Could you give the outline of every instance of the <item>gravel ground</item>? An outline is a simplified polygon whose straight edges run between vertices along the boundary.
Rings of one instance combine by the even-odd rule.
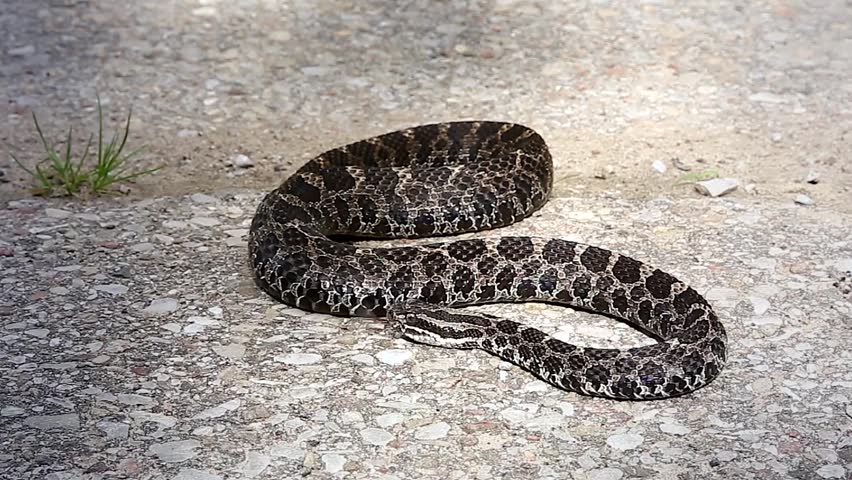
[[[689,397],[657,402],[616,402],[564,393],[482,352],[437,349],[390,338],[379,321],[334,318],[277,305],[253,286],[246,263],[244,236],[260,194],[253,191],[117,202],[67,203],[14,200],[0,216],[9,229],[2,233],[3,298],[0,415],[3,434],[0,470],[9,478],[454,478],[571,478],[600,480],[626,478],[846,478],[852,467],[852,381],[849,322],[852,296],[840,278],[852,266],[850,217],[812,207],[712,199],[673,201],[664,197],[638,204],[607,197],[555,197],[540,213],[516,226],[492,232],[558,236],[599,245],[646,259],[690,282],[713,303],[730,332],[730,364],[717,381]],[[638,345],[649,340],[617,322],[563,308],[523,304],[490,306],[485,310],[530,322],[563,338],[599,346]]]
[[[0,143],[16,147],[25,163],[39,160],[39,151],[29,117],[33,110],[51,133],[73,126],[80,137],[92,126],[96,90],[116,123],[133,103],[132,143],[151,145],[142,165],[165,165],[164,170],[135,184],[129,197],[69,201],[28,198],[25,174],[6,157],[0,158],[0,379],[0,478],[49,480],[119,478],[202,480],[233,478],[571,478],[579,480],[738,478],[852,479],[852,330],[852,201],[852,141],[852,7],[843,2],[655,2],[413,1],[202,1],[140,2],[0,0]],[[522,224],[486,234],[530,234],[582,241],[629,254],[673,273],[707,296],[730,331],[730,364],[712,385],[688,397],[658,402],[615,402],[564,393],[482,352],[443,350],[391,339],[381,322],[311,314],[273,303],[253,286],[245,257],[245,231],[262,192],[321,150],[400,127],[466,117],[522,122],[541,132],[552,149],[557,170],[555,199]],[[594,346],[636,346],[649,340],[617,322],[567,309],[525,303],[480,308],[524,321],[567,339]],[[739,187],[722,198],[703,197],[678,177],[713,168]]]

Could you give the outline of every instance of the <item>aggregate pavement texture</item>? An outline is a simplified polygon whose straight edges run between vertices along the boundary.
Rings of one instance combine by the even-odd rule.
[[[55,139],[71,125],[80,139],[93,127],[96,91],[114,124],[134,105],[131,144],[149,144],[141,166],[164,165],[164,170],[131,185],[131,195],[96,199],[41,199],[28,196],[26,174],[4,155],[0,160],[0,478],[17,479],[448,478],[695,479],[846,479],[852,477],[852,277],[852,176],[849,165],[852,92],[852,7],[846,2],[727,2],[339,1],[197,1],[145,2],[0,0],[0,141],[30,165],[41,157],[30,112]],[[381,320],[341,319],[278,305],[255,288],[247,265],[245,233],[262,194],[313,155],[350,141],[420,123],[474,118],[514,121],[537,129],[549,143],[556,166],[555,196],[540,212],[517,225],[476,235],[531,234],[586,242],[636,257],[682,278],[708,298],[729,330],[729,364],[716,381],[690,396],[655,402],[619,402],[566,394],[481,351],[444,350],[389,337]],[[527,322],[570,342],[603,347],[634,347],[651,341],[623,324],[574,310],[538,304],[477,306],[479,310]],[[681,176],[716,169],[723,178],[698,190]]]

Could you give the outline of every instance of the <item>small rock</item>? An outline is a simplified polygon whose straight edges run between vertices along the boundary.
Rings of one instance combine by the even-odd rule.
[[[366,428],[360,431],[360,435],[365,442],[371,445],[380,446],[384,446],[394,439],[393,435],[386,431],[378,428],[374,428]]]
[[[135,406],[142,405],[156,405],[157,401],[151,397],[135,394],[117,394],[117,400],[121,403],[127,405]]]
[[[829,465],[825,465],[817,469],[816,473],[822,478],[830,479],[835,478],[844,478],[846,472],[843,466],[838,464],[831,464]]]
[[[660,161],[661,160],[657,160],[652,163],[652,167],[656,172],[661,173],[661,174],[666,172],[667,171],[667,167],[664,162]]]
[[[769,301],[763,298],[759,297],[752,297],[750,298],[753,308],[754,314],[758,315],[762,315],[767,312],[770,306]]]
[[[809,184],[818,184],[819,182],[819,174],[813,170],[809,170],[806,176],[805,177],[804,181]]]
[[[407,350],[399,349],[386,349],[376,355],[380,362],[390,365],[400,365],[409,360],[412,356],[412,352]]]
[[[129,425],[123,423],[106,421],[101,421],[97,423],[97,428],[105,433],[108,440],[117,439],[124,439],[128,438],[129,430]]]
[[[186,468],[179,471],[175,477],[173,477],[173,480],[222,480],[221,476],[202,470],[190,468]]]
[[[170,428],[177,424],[177,418],[162,414],[149,412],[142,410],[132,411],[129,415],[130,418],[139,423],[152,422],[162,426],[164,428]]]
[[[246,350],[245,346],[240,344],[229,344],[231,345],[219,346],[213,346],[212,349],[215,353],[223,357],[236,360],[244,357]]]
[[[229,412],[236,410],[241,406],[241,399],[232,399],[217,406],[209,408],[199,413],[192,417],[193,420],[209,419],[222,417]]]
[[[59,415],[43,415],[27,417],[24,421],[24,425],[41,430],[78,430],[80,427],[80,422],[77,414],[61,414]]]
[[[684,171],[691,171],[692,167],[691,166],[686,164],[678,157],[675,157],[671,159],[672,164],[679,170]]]
[[[716,453],[716,459],[722,462],[728,462],[734,460],[738,455],[736,452],[728,450],[721,450]]]
[[[262,453],[254,451],[248,451],[244,461],[238,468],[239,472],[246,478],[253,478],[259,475],[270,465],[271,461],[270,457]]]
[[[31,336],[38,338],[46,338],[48,335],[50,331],[49,329],[42,328],[40,329],[34,329],[26,330],[24,333]]]
[[[219,220],[215,218],[203,216],[197,216],[190,219],[190,223],[192,223],[199,226],[208,227],[216,226],[220,224]]]
[[[104,292],[113,295],[121,295],[127,293],[129,289],[128,287],[120,284],[107,284],[105,285],[101,285],[93,286],[94,290]]]
[[[705,196],[718,197],[729,193],[737,189],[738,185],[738,180],[731,178],[721,178],[715,179],[697,182],[694,185],[697,191]]]
[[[215,203],[219,200],[209,195],[201,193],[195,193],[190,196],[190,198],[193,202],[201,204],[206,204]]]
[[[349,358],[354,362],[359,363],[364,365],[371,366],[375,364],[374,357],[368,354],[356,354]]]
[[[435,440],[446,437],[450,429],[450,425],[444,422],[435,423],[423,426],[417,429],[414,434],[415,439],[420,440]]]
[[[607,468],[596,469],[589,472],[588,476],[589,480],[620,480],[624,476],[624,472],[616,468],[606,467]]]
[[[794,202],[798,204],[806,206],[808,205],[812,205],[814,202],[812,198],[807,195],[803,194],[799,194],[794,198]]]
[[[179,304],[177,299],[164,297],[155,299],[151,302],[149,306],[143,309],[141,313],[148,315],[156,315],[173,312],[178,308]]]
[[[305,450],[299,447],[284,443],[280,443],[272,446],[269,451],[270,455],[274,457],[281,457],[293,460],[299,459],[303,459],[305,455]]]
[[[760,92],[753,94],[748,97],[749,101],[760,103],[778,104],[787,103],[789,98],[782,96],[778,95],[768,92]]]
[[[71,212],[65,210],[52,208],[46,208],[45,213],[49,218],[63,219],[68,218],[71,214]]]
[[[659,426],[661,431],[675,435],[684,435],[688,434],[691,430],[687,427],[682,425],[670,423],[664,423]]]
[[[341,471],[346,461],[345,457],[339,454],[331,453],[327,454],[323,454],[321,458],[326,472],[331,473],[336,473]]]
[[[383,428],[389,428],[404,421],[405,417],[399,413],[389,413],[387,414],[380,415],[375,418],[376,424]]]
[[[254,166],[254,162],[247,156],[243,154],[237,154],[231,158],[231,165],[240,168],[249,168]]]
[[[291,365],[306,365],[316,363],[322,360],[322,356],[318,354],[300,353],[293,353],[282,356],[276,356],[274,360]]]
[[[153,244],[148,242],[143,242],[145,243],[139,243],[134,245],[130,247],[131,249],[132,250],[138,253],[143,253],[148,252],[154,249],[154,245]]]
[[[644,438],[638,434],[626,433],[624,434],[615,434],[607,438],[607,444],[612,448],[617,450],[624,451],[636,448],[644,442]]]
[[[192,459],[198,454],[194,450],[202,445],[198,440],[180,440],[163,443],[152,444],[147,451],[149,455],[155,455],[161,461],[167,463],[177,463]]]
[[[0,416],[5,417],[10,417],[23,415],[26,411],[22,408],[13,406],[7,406],[0,409]]]

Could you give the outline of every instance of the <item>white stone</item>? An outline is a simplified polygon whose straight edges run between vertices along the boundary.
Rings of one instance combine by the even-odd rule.
[[[34,329],[26,330],[24,333],[30,336],[32,336],[38,338],[46,338],[49,334],[50,330],[45,328],[41,328],[39,329]]]
[[[253,478],[261,474],[271,463],[271,458],[265,454],[255,451],[248,451],[246,454],[245,459],[238,468],[238,471],[246,478]]]
[[[199,413],[192,417],[193,420],[217,418],[237,409],[241,406],[241,399],[233,399],[219,405],[207,409]]]
[[[412,356],[412,352],[407,350],[399,349],[387,349],[378,353],[377,356],[380,362],[390,365],[400,365],[409,360]]]
[[[369,366],[373,366],[375,363],[374,357],[368,354],[357,354],[350,357],[351,361],[358,363]]]
[[[404,421],[405,418],[402,414],[394,412],[377,416],[375,419],[376,424],[383,428],[389,428]]]
[[[113,439],[127,439],[129,432],[129,425],[119,422],[101,421],[97,423],[97,428],[106,434],[106,438],[110,440]]]
[[[807,195],[803,194],[799,194],[794,198],[794,202],[798,204],[806,206],[808,205],[812,205],[814,202],[812,198]]]
[[[662,432],[671,434],[676,435],[684,435],[688,434],[691,430],[687,427],[682,425],[671,423],[662,423],[659,428]]]
[[[173,298],[156,298],[149,305],[142,310],[143,314],[150,315],[156,315],[173,312],[178,309],[179,305],[178,300]]]
[[[254,162],[247,156],[243,154],[237,154],[231,158],[231,165],[232,165],[238,168],[249,168],[254,166]]]
[[[612,435],[607,438],[607,443],[611,448],[622,451],[630,450],[636,448],[644,442],[642,435],[631,433],[626,433],[622,434],[618,434]]]
[[[222,480],[221,476],[203,470],[188,468],[179,471],[175,477],[173,477],[173,480]]]
[[[415,431],[414,437],[418,440],[437,440],[446,437],[450,429],[450,425],[444,422],[438,422],[432,424],[426,425],[419,428]]]
[[[318,354],[308,353],[292,353],[281,356],[276,356],[274,360],[291,365],[305,365],[317,363],[322,360],[322,356]]]
[[[336,473],[342,470],[346,460],[345,457],[339,454],[331,453],[327,454],[323,454],[321,458],[326,472],[331,473]]]
[[[206,227],[210,227],[219,225],[220,221],[216,219],[211,217],[201,216],[197,216],[190,219],[190,222],[196,225]]]
[[[32,416],[25,419],[24,424],[30,427],[42,430],[78,430],[80,427],[80,421],[77,414],[60,414],[58,415],[48,415]]]
[[[667,167],[664,162],[660,161],[661,160],[657,160],[652,163],[652,167],[656,172],[660,173],[664,173],[667,171]]]
[[[299,447],[284,443],[279,443],[271,447],[269,451],[270,455],[274,457],[281,457],[293,460],[303,459],[307,451]]]
[[[738,180],[731,178],[720,178],[697,182],[694,185],[696,190],[700,193],[707,196],[718,197],[734,191],[738,186]]]
[[[217,346],[213,346],[212,349],[215,353],[223,357],[236,360],[244,357],[246,350],[245,346],[240,344],[229,344],[231,345]]]
[[[822,478],[830,479],[835,478],[844,478],[846,472],[843,466],[838,464],[828,464],[830,465],[825,465],[817,469],[816,473]]]
[[[378,428],[373,428],[371,427],[360,430],[360,435],[365,442],[371,445],[380,446],[384,446],[394,439],[393,435],[386,431]]]
[[[71,214],[71,212],[65,210],[52,208],[46,208],[45,213],[48,217],[53,218],[61,219],[68,218]]]
[[[148,411],[138,410],[139,411],[134,411],[129,414],[130,418],[139,423],[152,422],[160,425],[164,428],[169,428],[177,424],[177,419],[174,417],[162,414],[149,412]]]
[[[619,480],[623,477],[624,473],[620,470],[615,468],[607,467],[606,468],[596,469],[589,472],[588,476],[589,480]]]
[[[195,193],[190,196],[191,200],[196,203],[203,204],[215,203],[219,200],[209,195],[202,193]]]
[[[0,409],[0,416],[5,417],[10,417],[23,415],[26,411],[22,408],[14,406],[7,406]]]
[[[193,458],[198,455],[194,450],[202,445],[198,440],[179,440],[164,443],[152,444],[146,452],[150,455],[155,455],[161,461],[167,463],[179,463]]]
[[[129,288],[126,286],[119,284],[107,284],[105,285],[99,285],[92,287],[97,291],[108,293],[112,295],[120,295],[128,292]]]
[[[759,297],[752,297],[750,298],[753,308],[753,312],[757,315],[763,315],[769,309],[770,305],[769,301],[763,298]]]
[[[135,394],[118,394],[116,398],[121,403],[127,405],[156,405],[157,401],[151,397]]]

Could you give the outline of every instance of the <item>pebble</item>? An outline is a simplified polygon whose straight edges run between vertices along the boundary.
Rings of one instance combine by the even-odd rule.
[[[160,425],[164,428],[169,428],[177,424],[177,419],[174,417],[158,413],[154,413],[142,410],[132,411],[129,415],[130,418],[139,423],[151,422]]]
[[[180,440],[163,443],[155,443],[148,447],[147,454],[154,455],[161,461],[167,463],[177,463],[189,460],[197,456],[195,449],[201,446],[200,442],[196,440]]]
[[[830,479],[837,478],[844,478],[846,472],[843,466],[838,464],[831,464],[829,465],[825,465],[817,469],[816,473],[822,478]]]
[[[622,451],[630,450],[636,448],[644,442],[644,439],[642,435],[630,433],[623,434],[615,434],[607,438],[607,444],[614,449]]]
[[[13,406],[7,406],[0,409],[0,416],[5,417],[10,417],[23,415],[26,411],[22,408]]]
[[[349,358],[354,362],[359,363],[369,366],[375,365],[375,361],[374,357],[368,354],[356,354]]]
[[[221,223],[218,219],[210,217],[204,216],[198,216],[190,218],[190,223],[200,226],[207,227],[211,227],[219,225]]]
[[[800,205],[806,206],[811,205],[814,203],[814,202],[810,196],[803,194],[799,194],[794,198],[794,202]]]
[[[696,190],[703,195],[713,197],[717,197],[725,195],[737,189],[738,185],[738,180],[731,178],[720,178],[697,182],[694,185]]]
[[[687,427],[682,425],[671,423],[662,423],[659,428],[662,432],[671,434],[676,435],[684,435],[688,434],[691,430]]]
[[[223,346],[213,346],[212,349],[215,353],[223,357],[228,358],[233,360],[237,360],[243,358],[245,354],[246,350],[245,346],[240,344],[230,344]]]
[[[238,168],[249,168],[254,166],[254,162],[247,156],[243,154],[237,154],[231,158],[231,165],[232,165]]]
[[[99,291],[113,295],[121,295],[126,293],[130,290],[127,286],[120,284],[107,284],[105,285],[99,285],[93,286],[94,290]]]
[[[624,472],[616,468],[608,467],[604,468],[591,470],[588,475],[589,480],[620,480],[624,476]]]
[[[154,249],[154,244],[147,242],[132,245],[130,249],[138,253],[143,253],[148,252]]]
[[[738,455],[736,452],[728,450],[721,450],[715,453],[715,458],[721,462],[728,462],[734,460]]]
[[[68,218],[72,213],[68,211],[60,209],[50,208],[46,208],[44,213],[50,218],[63,219]]]
[[[263,453],[255,451],[247,451],[244,462],[236,469],[246,478],[253,478],[263,473],[270,464],[271,462],[271,458]]]
[[[770,305],[769,301],[763,298],[759,297],[752,297],[750,298],[752,305],[754,314],[758,315],[762,315],[768,311]]]
[[[423,426],[417,429],[414,434],[415,439],[420,440],[437,440],[446,437],[451,427],[446,422],[439,422]]]
[[[339,454],[333,453],[323,454],[321,458],[325,471],[329,473],[336,473],[342,471],[346,461],[345,457]]]
[[[129,425],[123,423],[107,421],[101,421],[97,423],[97,428],[106,434],[107,440],[120,439],[124,439],[128,438],[129,430]]]
[[[291,365],[305,365],[317,363],[322,360],[322,356],[318,354],[308,353],[293,353],[280,356],[276,356],[274,360]]]
[[[666,172],[667,171],[667,167],[665,163],[659,160],[657,160],[652,163],[652,167],[656,172],[661,173],[661,174]]]
[[[142,310],[143,314],[150,315],[158,315],[173,312],[178,309],[179,304],[177,299],[164,297],[155,299],[148,306]]]
[[[306,454],[305,450],[299,447],[284,443],[280,443],[272,446],[269,450],[270,455],[274,457],[281,457],[293,460],[302,459]]]
[[[158,402],[154,399],[150,397],[137,394],[122,394],[117,395],[116,397],[119,402],[126,405],[136,406],[141,405],[156,405]]]
[[[384,364],[393,365],[400,365],[412,358],[412,352],[408,350],[398,349],[389,349],[379,352],[377,355],[378,360]]]
[[[186,468],[179,471],[172,480],[222,480],[223,477],[219,475],[211,473],[208,471],[190,468]]]
[[[193,420],[198,420],[218,418],[223,416],[228,413],[238,409],[242,403],[240,399],[233,399],[216,406],[206,409],[192,417]]]
[[[202,193],[195,193],[190,196],[190,198],[193,202],[201,204],[209,204],[218,202],[218,199],[209,195]]]
[[[370,427],[359,431],[362,438],[366,443],[377,446],[384,446],[393,440],[394,436],[385,430]]]
[[[389,428],[404,421],[405,418],[402,414],[394,412],[377,416],[375,419],[376,424],[383,428]]]
[[[70,414],[48,415],[40,415],[27,417],[24,421],[24,425],[41,430],[79,430],[80,426],[80,420],[76,413]]]
[[[50,330],[48,329],[42,328],[40,329],[35,329],[25,330],[24,334],[38,338],[46,338],[49,334]]]

